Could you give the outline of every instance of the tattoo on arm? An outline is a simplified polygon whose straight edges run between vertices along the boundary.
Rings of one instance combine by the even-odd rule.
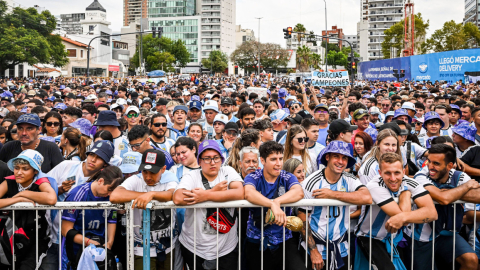
[[[307,246],[309,250],[313,250],[316,249],[316,244],[313,238],[312,233],[310,226],[309,225],[308,232],[308,241],[306,241],[306,222],[308,221],[304,221],[303,224],[303,228],[301,232],[303,240],[306,242],[307,242]]]
[[[430,220],[429,218],[425,218],[423,221],[423,223],[427,223],[431,221]]]

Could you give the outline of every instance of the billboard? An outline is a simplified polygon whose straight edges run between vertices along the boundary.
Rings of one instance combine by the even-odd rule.
[[[420,81],[431,81],[442,80],[450,83],[454,83],[459,80],[464,80],[465,72],[471,72],[480,71],[480,49],[468,49],[466,50],[459,50],[421,55],[417,55],[410,57],[410,63],[412,71],[412,79]]]
[[[410,62],[409,57],[404,57],[400,58],[397,58],[380,60],[364,62],[360,62],[359,65],[358,74],[357,72],[358,79],[365,80],[395,81],[397,80],[393,75],[393,70],[397,68],[399,73],[401,69],[405,69],[405,77],[399,80],[411,79],[410,66]]]
[[[311,82],[313,86],[348,86],[350,83],[348,73],[347,71],[329,72],[323,72],[314,71],[312,74],[311,78]]]

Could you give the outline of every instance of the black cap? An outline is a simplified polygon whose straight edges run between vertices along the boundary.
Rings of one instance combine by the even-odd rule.
[[[289,121],[293,124],[298,124],[298,125],[302,123],[303,117],[301,115],[297,114],[295,116],[286,118],[285,121]]]
[[[357,129],[358,127],[355,125],[351,125],[346,121],[342,119],[336,119],[330,124],[329,129],[332,133],[337,134],[347,131],[353,131]]]
[[[221,105],[225,104],[229,105],[233,105],[233,102],[231,98],[225,97],[227,98],[222,98],[221,101],[220,105],[221,103]]]
[[[379,128],[379,132],[386,129],[390,129],[394,132],[395,132],[397,136],[401,134],[402,132],[401,128],[400,128],[396,122],[391,122],[383,125]]]
[[[237,131],[238,134],[239,129],[238,125],[236,123],[232,122],[228,122],[225,126],[224,130],[226,131],[229,130],[233,130]]]
[[[76,98],[75,94],[71,93],[69,93],[65,95],[65,98],[76,99]]]
[[[159,98],[156,103],[158,105],[166,105],[168,104],[168,100],[164,98]]]
[[[164,167],[166,163],[166,159],[165,155],[162,151],[154,149],[148,149],[143,153],[142,158],[141,164],[139,168],[139,171],[145,171],[143,170],[149,171],[156,174],[157,173]]]
[[[138,98],[138,96],[139,96],[137,92],[131,92],[130,96],[133,100],[133,98]]]

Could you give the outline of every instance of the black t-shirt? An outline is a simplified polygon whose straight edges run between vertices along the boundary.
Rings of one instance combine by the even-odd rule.
[[[13,173],[8,167],[6,163],[2,161],[0,161],[0,185],[5,179],[5,177],[12,175],[13,175]]]
[[[45,140],[41,140],[38,146],[35,150],[39,152],[44,157],[44,161],[41,168],[43,173],[47,173],[57,165],[64,160],[59,148],[56,144]],[[13,158],[18,156],[22,151],[21,145],[20,141],[11,141],[4,145],[4,146],[0,151],[0,160],[6,162]]]
[[[473,168],[480,169],[480,145],[470,146],[467,150],[465,150],[463,154],[460,158],[463,162]],[[471,178],[477,180],[475,181],[480,181],[480,176],[471,176]]]

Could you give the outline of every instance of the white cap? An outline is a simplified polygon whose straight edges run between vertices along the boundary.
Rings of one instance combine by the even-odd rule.
[[[129,106],[125,112],[125,116],[126,115],[131,111],[133,111],[137,113],[138,114],[140,114],[139,108],[135,106]]]
[[[414,103],[410,102],[404,102],[401,108],[404,109],[409,109],[415,111],[416,111]]]
[[[97,99],[97,96],[93,94],[89,95],[88,95],[86,99],[90,99],[93,100]]]
[[[188,90],[184,90],[182,94],[184,96],[190,96],[191,94]]]
[[[123,110],[123,105],[120,105],[116,103],[115,103],[111,105],[110,109],[112,110],[119,107]]]
[[[213,123],[217,122],[218,121],[224,123],[226,125],[228,122],[229,121],[227,116],[223,114],[217,114],[214,119]]]
[[[209,109],[213,110],[217,112],[219,112],[218,105],[218,103],[214,100],[208,100],[205,104],[203,110],[204,111],[208,110]]]
[[[374,106],[372,106],[369,111],[370,114],[379,114],[381,113],[378,107]]]
[[[116,100],[116,104],[123,105],[121,106],[126,105],[128,104],[126,100],[122,98],[120,98]]]

